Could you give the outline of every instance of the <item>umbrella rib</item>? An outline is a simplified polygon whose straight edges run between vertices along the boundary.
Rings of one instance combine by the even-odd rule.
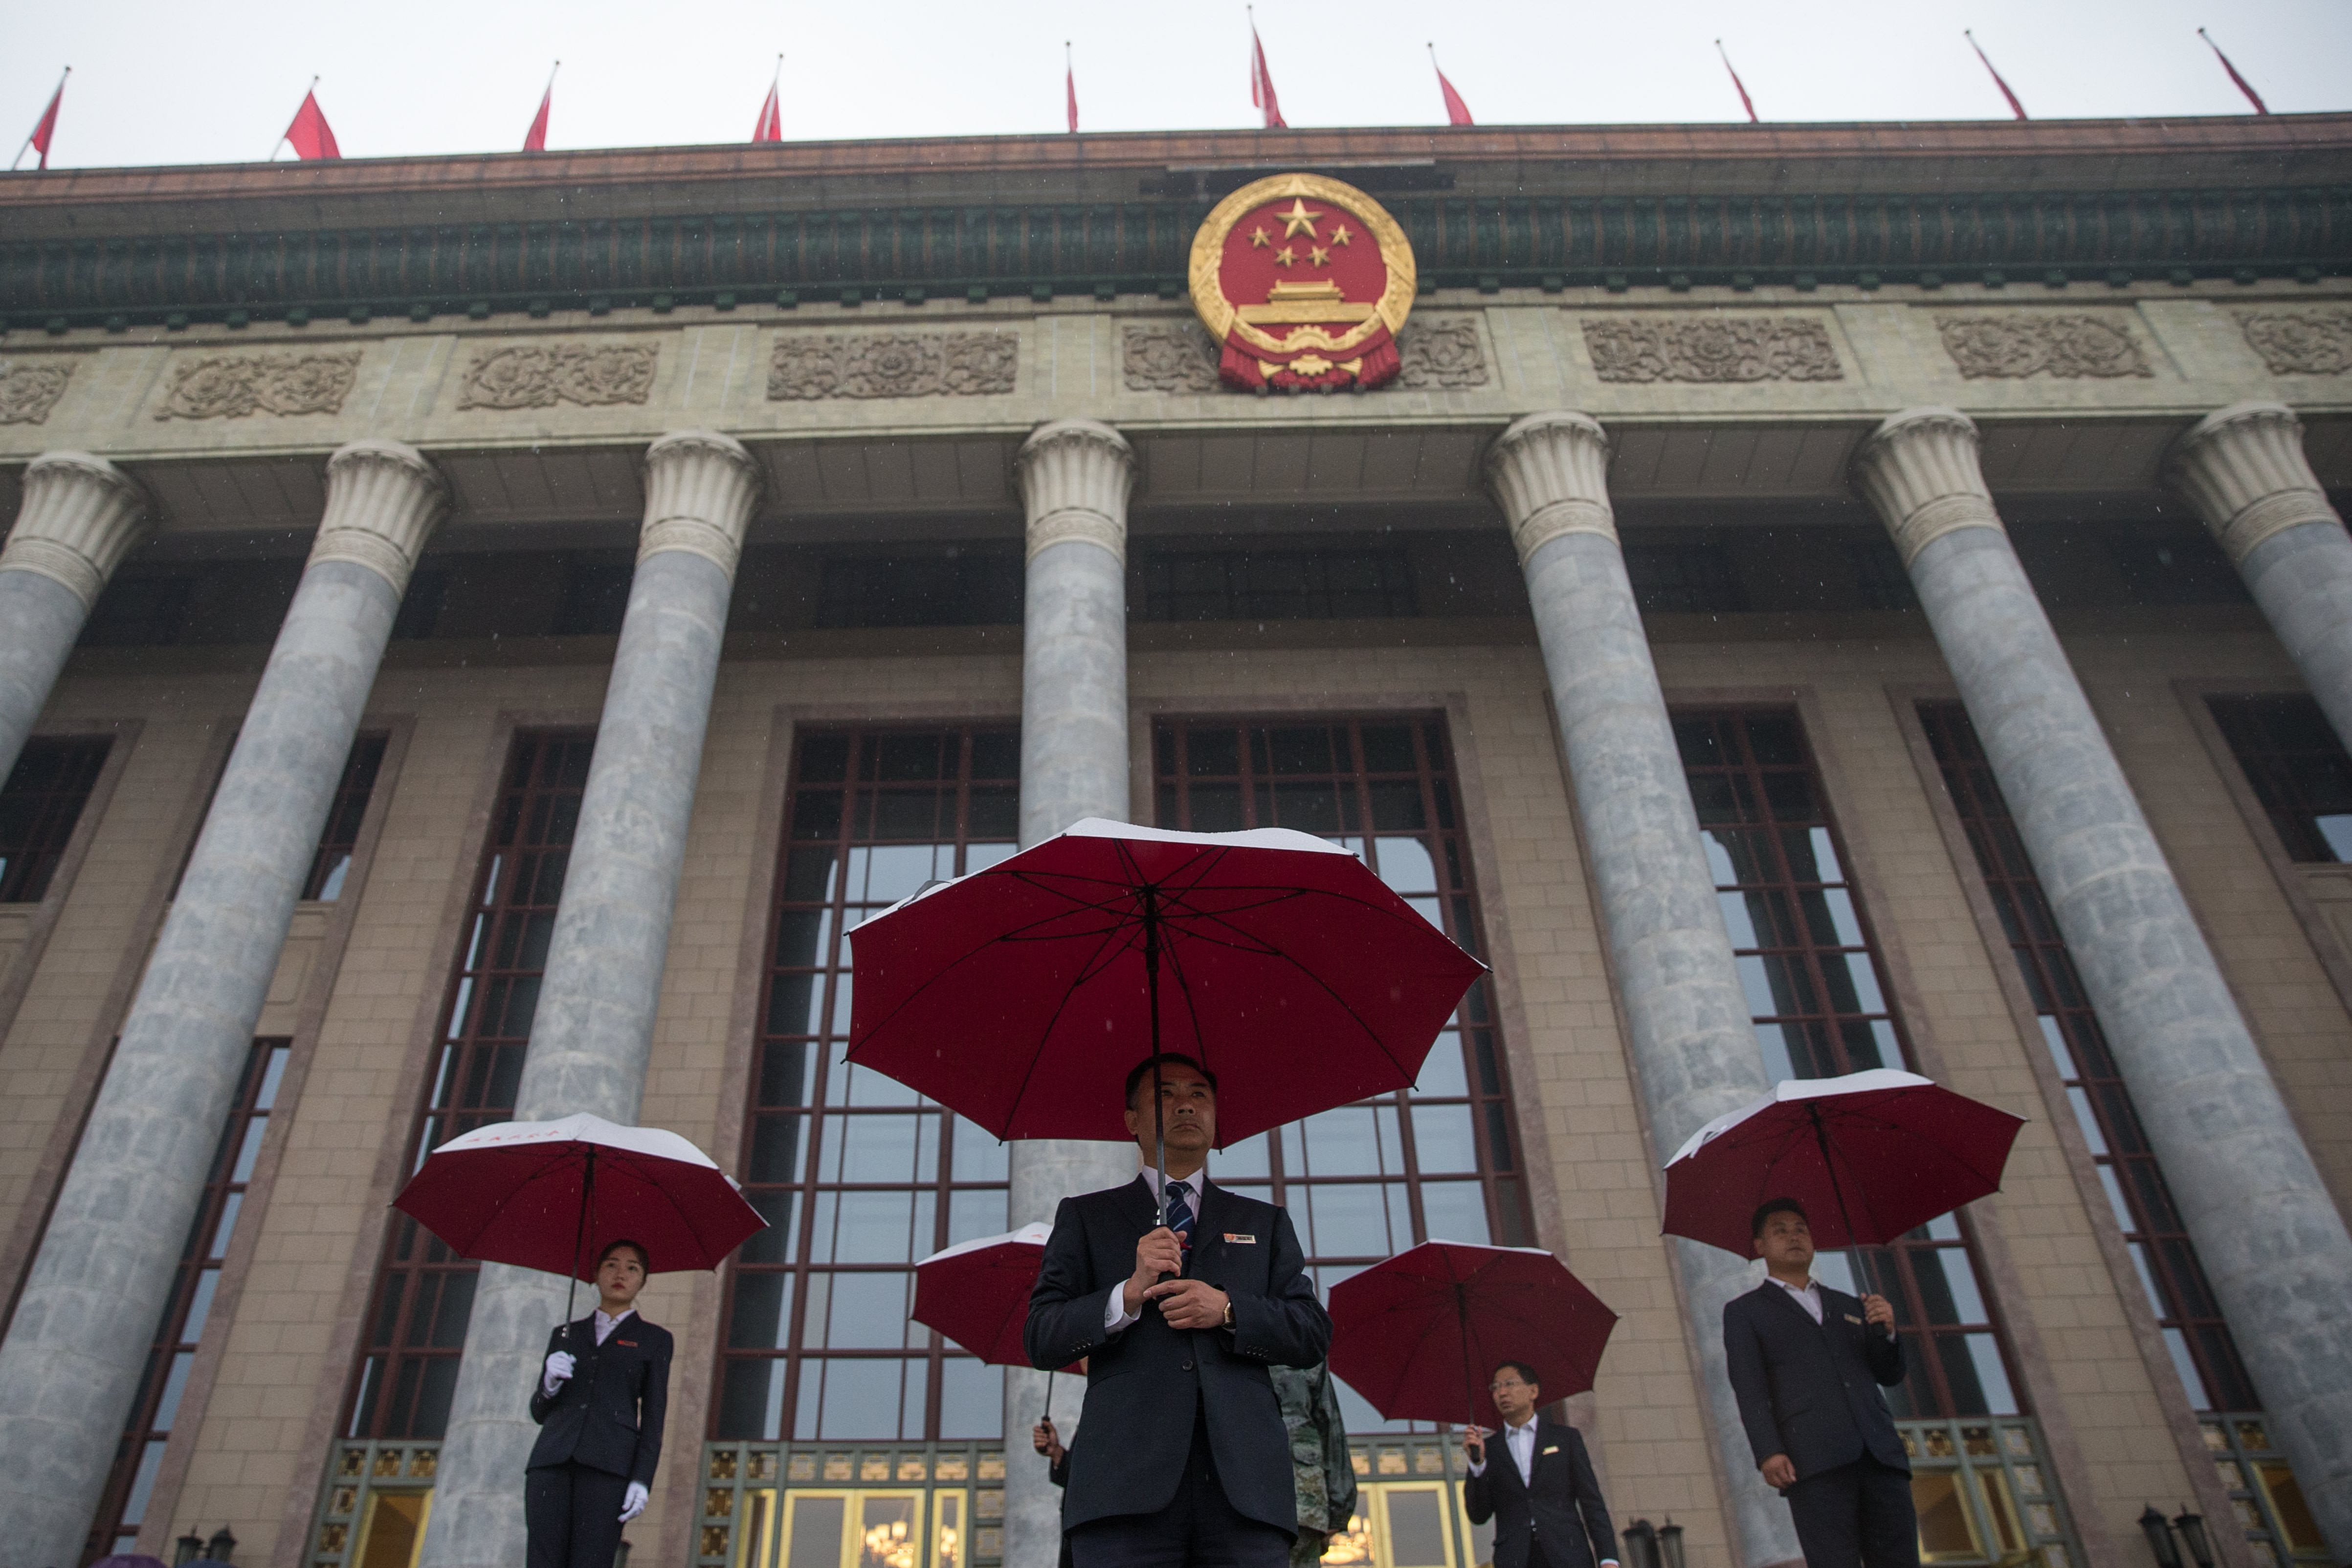
[[[1108,970],[1093,967],[1117,933],[1107,935],[1104,942],[1089,958],[1087,966],[1082,967],[1080,980],[1066,987],[1038,1037],[1007,1107],[1007,1126],[1011,1124],[1011,1113],[1021,1104],[1043,1059],[1046,1042],[1076,994],[1079,986],[1091,977]]]
[[[881,1031],[899,1014],[910,1007],[929,989],[946,980],[952,972],[982,956],[994,946],[1021,939],[1022,934],[1055,920],[1066,919],[1070,912],[1063,911],[1015,928],[1012,932],[992,934],[961,954],[941,965],[921,982],[910,988],[906,997],[866,1030],[866,1040]],[[1076,936],[1116,935],[1124,926],[1114,925],[1108,933],[1080,932]],[[856,1060],[859,1046],[855,1044],[846,1055],[848,1060]]]

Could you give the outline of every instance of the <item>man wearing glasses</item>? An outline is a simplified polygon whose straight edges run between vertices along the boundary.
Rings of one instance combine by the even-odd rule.
[[[1489,1392],[1504,1423],[1500,1435],[1506,1453],[1490,1465],[1486,1434],[1476,1427],[1464,1428],[1463,1442],[1469,1475],[1465,1490],[1465,1509],[1473,1524],[1496,1521],[1492,1568],[1618,1568],[1614,1531],[1582,1437],[1574,1427],[1538,1417],[1540,1389],[1534,1369],[1520,1361],[1505,1361],[1494,1371]]]

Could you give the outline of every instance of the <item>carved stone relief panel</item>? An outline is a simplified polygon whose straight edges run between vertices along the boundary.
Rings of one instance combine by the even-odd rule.
[[[604,342],[510,345],[477,353],[462,378],[458,408],[505,410],[548,408],[562,402],[590,407],[646,403],[658,365],[659,347],[656,343]]]
[[[1122,379],[1129,390],[1210,394],[1221,391],[1218,348],[1195,320],[1126,325],[1121,335]],[[1431,390],[1487,385],[1489,371],[1475,321],[1468,318],[1414,319],[1397,339],[1402,366],[1395,385]]]
[[[353,384],[361,354],[356,350],[312,354],[221,355],[181,360],[172,371],[156,420],[240,418],[261,413],[286,415],[339,413]]]
[[[766,396],[772,401],[803,401],[833,398],[895,398],[1009,393],[1014,390],[1019,340],[1013,332],[881,332],[850,335],[787,332],[778,335],[772,354]]]
[[[72,364],[60,361],[36,363],[23,361],[0,360],[0,423],[43,423],[62,395],[71,375]]]
[[[1401,368],[1396,384],[1411,389],[1452,389],[1485,386],[1490,374],[1475,319],[1465,317],[1417,318],[1409,321],[1398,337]]]
[[[1121,361],[1124,384],[1130,390],[1195,393],[1219,392],[1218,351],[1204,329],[1192,319],[1160,323],[1127,325],[1123,329]]]
[[[2033,311],[1938,316],[1936,322],[1945,348],[1961,374],[1968,379],[2022,379],[2042,374],[2057,379],[2110,379],[2153,376],[2154,372],[2137,338],[2122,317]]]
[[[2352,312],[2326,311],[2267,310],[2242,312],[2237,319],[2249,345],[2261,356],[2273,374],[2339,375],[2352,370]]]
[[[1844,379],[1837,353],[1822,321],[1806,317],[1770,317],[1728,314],[1684,318],[1596,317],[1581,320],[1585,343],[1600,380],[1610,382],[1743,383],[1772,381],[1822,382]]]

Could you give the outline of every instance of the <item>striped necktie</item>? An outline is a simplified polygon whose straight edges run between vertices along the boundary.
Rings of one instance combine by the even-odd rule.
[[[1177,1234],[1181,1245],[1189,1251],[1192,1243],[1196,1217],[1190,1202],[1190,1193],[1185,1181],[1177,1180],[1169,1182],[1166,1188],[1166,1225]]]

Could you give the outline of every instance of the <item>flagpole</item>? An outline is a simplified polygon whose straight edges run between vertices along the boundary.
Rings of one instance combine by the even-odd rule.
[[[32,147],[34,137],[38,131],[40,120],[37,120],[35,131],[27,135],[12,162],[11,171],[15,172],[21,162],[23,152]],[[68,65],[64,68],[52,98],[52,105],[57,104],[72,68]],[[48,119],[48,110],[45,108],[41,120]]]
[[[287,131],[282,131],[279,137],[275,141],[265,157],[265,162],[274,162],[275,152],[289,140]],[[314,75],[311,82],[306,89],[305,98],[306,101],[313,94],[320,77]],[[297,115],[300,113],[300,103],[298,101]],[[291,129],[292,122],[289,119],[288,130]]]
[[[1717,37],[1714,41],[1719,56],[1731,78],[1750,123],[1760,123],[1752,102],[1736,68],[1729,60],[1727,54],[1720,39]]]
[[[2233,83],[2249,101],[2258,115],[2269,115],[2271,112],[2259,94],[2213,40],[2203,26],[2197,28],[2198,34],[2209,46]]]

